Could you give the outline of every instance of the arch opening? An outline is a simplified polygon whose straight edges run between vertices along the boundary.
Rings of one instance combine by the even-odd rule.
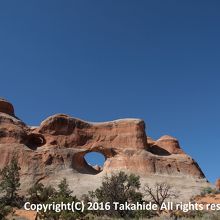
[[[26,138],[25,142],[28,147],[33,150],[35,150],[39,147],[43,146],[46,142],[43,136],[39,134],[37,134],[31,133],[33,134],[29,134]]]
[[[100,172],[104,169],[103,168],[106,158],[102,153],[98,152],[89,152],[84,155],[84,158],[87,164],[98,172]]]

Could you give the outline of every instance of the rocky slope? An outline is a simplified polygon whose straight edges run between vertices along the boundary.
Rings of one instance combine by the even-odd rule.
[[[41,181],[45,184],[51,184],[56,185],[62,178],[66,177],[71,187],[76,194],[82,194],[97,187],[101,182],[103,175],[122,170],[140,175],[143,183],[147,182],[151,184],[160,181],[168,181],[177,188],[182,190],[183,196],[197,194],[201,188],[208,184],[203,173],[198,165],[191,157],[184,153],[179,144],[178,140],[170,136],[164,136],[155,141],[146,135],[145,130],[145,122],[139,119],[124,119],[101,123],[94,123],[88,122],[62,114],[53,115],[45,120],[37,127],[31,127],[27,125],[15,116],[13,106],[6,100],[0,98],[0,169],[4,167],[10,160],[15,153],[18,156],[21,169],[22,191],[24,192],[31,184]],[[85,161],[84,156],[89,152],[99,152],[103,154],[106,160],[102,169],[98,169],[91,166]]]

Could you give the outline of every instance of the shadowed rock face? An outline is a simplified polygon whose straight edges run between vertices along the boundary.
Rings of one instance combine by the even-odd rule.
[[[43,181],[50,181],[52,178],[58,180],[63,178],[62,172],[68,171],[68,177],[71,178],[79,177],[84,174],[95,175],[100,172],[109,173],[120,170],[124,170],[129,172],[133,172],[142,176],[154,175],[177,176],[188,177],[196,179],[205,178],[203,173],[196,162],[190,157],[184,153],[176,139],[170,136],[164,136],[156,141],[146,136],[144,120],[136,119],[125,119],[101,123],[92,123],[71,117],[67,115],[59,114],[52,116],[43,121],[38,127],[32,127],[28,126],[14,116],[13,106],[5,100],[0,100],[0,152],[1,156],[0,163],[0,168],[3,168],[10,160],[14,153],[18,156],[24,188],[35,182]],[[92,167],[85,161],[84,157],[87,152],[101,152],[106,158],[103,168]]]

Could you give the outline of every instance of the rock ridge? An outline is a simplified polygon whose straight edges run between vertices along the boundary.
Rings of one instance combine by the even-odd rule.
[[[116,171],[123,170],[136,173],[145,178],[159,175],[168,177],[190,178],[196,180],[202,179],[206,181],[205,176],[199,166],[189,155],[185,154],[176,138],[167,135],[163,136],[156,141],[146,135],[144,121],[140,119],[123,119],[107,122],[89,122],[63,114],[58,114],[51,116],[46,119],[38,126],[32,127],[27,125],[15,116],[13,105],[4,99],[0,99],[0,152],[1,156],[0,165],[0,169],[4,167],[10,160],[15,153],[18,157],[21,168],[22,186],[24,190],[31,184],[41,181],[45,183],[54,183],[66,176],[70,179],[81,179],[82,181],[86,174],[89,180],[93,176],[101,176],[105,173],[111,173]],[[106,160],[102,168],[95,166],[90,166],[86,161],[84,157],[88,152],[98,152],[104,155]]]

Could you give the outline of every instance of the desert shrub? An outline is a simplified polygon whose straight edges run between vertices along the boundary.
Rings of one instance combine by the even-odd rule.
[[[215,189],[213,193],[216,194],[220,194],[220,190],[219,189]]]
[[[2,199],[6,205],[12,206],[16,206],[18,207],[22,205],[22,198],[18,196],[17,192],[18,192],[20,185],[20,177],[19,170],[21,169],[18,164],[18,160],[16,156],[14,155],[11,160],[10,163],[1,170],[0,171],[1,180],[0,185],[0,190],[2,194],[3,194]]]
[[[202,196],[209,195],[207,194],[212,194],[216,192],[216,190],[210,187],[207,187],[203,188],[200,194]]]
[[[210,220],[219,220],[220,218],[220,213],[218,210],[217,212],[213,212],[210,214],[208,215],[210,216],[208,216]],[[207,219],[208,219],[208,218],[207,217]]]
[[[52,197],[55,192],[55,190],[54,188],[50,186],[46,187],[41,183],[35,183],[28,191],[28,196],[29,196],[28,200],[29,202],[34,204],[43,203],[47,201],[50,197]]]
[[[152,202],[158,205],[158,209],[159,214],[161,211],[161,207],[164,202],[171,199],[175,199],[178,198],[178,192],[174,190],[172,186],[169,184],[165,182],[160,182],[162,183],[155,183],[155,185],[151,186],[150,187],[147,183],[144,188],[145,196],[147,199],[147,200]]]
[[[111,176],[105,176],[100,187],[94,191],[89,192],[89,196],[90,201],[96,201],[100,203],[103,202],[104,204],[108,202],[110,206],[109,210],[105,210],[93,212],[93,214],[100,215],[105,215],[118,218],[120,217],[125,218],[145,217],[149,215],[152,216],[152,213],[149,211],[143,211],[121,210],[115,210],[113,203],[118,201],[120,204],[131,203],[137,203],[135,202],[143,203],[142,194],[139,190],[140,188],[140,177],[133,174],[127,174],[121,171],[122,172],[112,174]]]
[[[150,220],[219,220],[220,218],[220,212],[195,212],[193,213],[192,213],[188,215],[186,215],[179,217],[175,218],[175,217],[170,218],[172,217],[162,216],[153,218]]]
[[[13,211],[12,207],[7,205],[2,201],[0,201],[0,220],[5,220],[6,218],[5,217],[9,214],[13,212]]]
[[[59,183],[58,188],[58,190],[57,191],[53,189],[48,197],[46,201],[42,202],[45,204],[51,204],[53,203],[58,204],[62,204],[60,203],[66,204],[74,202],[76,202],[79,200],[74,196],[71,194],[73,193],[69,188],[69,186],[66,179],[65,178]],[[80,211],[77,211],[73,212],[68,210],[62,210],[60,209],[59,211],[53,210],[49,210],[46,212],[41,211],[39,215],[40,220],[41,219],[54,220],[74,220],[79,218],[82,214]]]
[[[187,216],[189,217],[184,219],[188,220],[190,219],[197,220],[219,220],[220,218],[220,212],[216,212],[212,211],[213,212],[200,212],[196,213],[199,215],[191,216]]]
[[[11,160],[9,164],[5,166],[1,171],[0,169],[0,180],[1,178],[0,185],[0,220],[3,220],[9,214],[13,212],[13,207],[22,207],[24,198],[19,196],[18,195],[17,193],[19,189],[20,185],[20,177],[19,173],[20,167],[19,168],[17,157],[14,155]]]

